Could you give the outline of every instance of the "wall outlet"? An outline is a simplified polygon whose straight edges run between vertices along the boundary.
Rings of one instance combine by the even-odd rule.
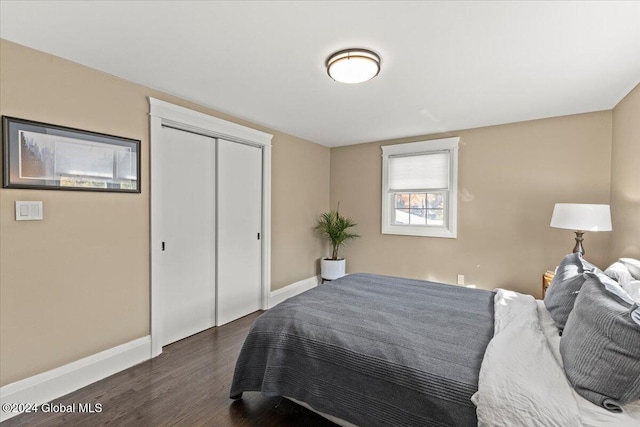
[[[458,274],[457,277],[457,284],[460,285],[464,285],[465,283],[464,275],[460,274]]]

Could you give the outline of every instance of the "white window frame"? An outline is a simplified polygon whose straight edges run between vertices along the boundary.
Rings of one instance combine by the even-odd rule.
[[[447,138],[386,146],[382,146],[382,226],[381,234],[408,235],[447,238],[457,238],[457,203],[458,171],[458,153],[459,137]],[[389,192],[389,157],[425,154],[448,151],[450,155],[449,180],[449,189],[446,193],[445,226],[393,224],[394,194]]]

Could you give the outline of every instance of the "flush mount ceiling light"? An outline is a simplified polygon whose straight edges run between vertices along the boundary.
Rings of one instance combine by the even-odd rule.
[[[336,81],[349,84],[365,82],[377,76],[380,70],[380,57],[372,51],[354,48],[340,51],[333,54],[329,57],[326,63],[327,71],[330,77]]]

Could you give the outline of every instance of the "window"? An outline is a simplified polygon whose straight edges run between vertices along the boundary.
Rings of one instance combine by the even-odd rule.
[[[456,238],[457,212],[457,158],[459,137],[442,139],[387,146],[383,146],[382,221],[382,233],[408,235]]]

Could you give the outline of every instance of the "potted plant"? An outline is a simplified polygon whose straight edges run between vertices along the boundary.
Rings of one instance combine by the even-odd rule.
[[[326,257],[321,260],[321,277],[325,280],[333,280],[344,276],[346,271],[346,259],[338,257],[339,248],[345,244],[348,240],[354,239],[361,236],[351,233],[347,230],[357,225],[351,218],[347,218],[339,214],[339,203],[337,209],[321,214],[317,221],[314,230],[322,235],[330,241],[332,249],[332,253],[331,257]]]

